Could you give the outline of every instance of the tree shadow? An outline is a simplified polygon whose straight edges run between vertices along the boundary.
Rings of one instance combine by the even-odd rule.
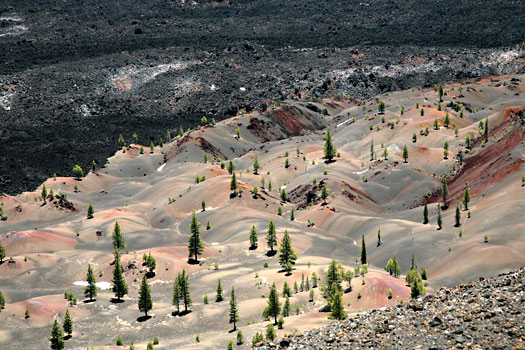
[[[144,315],[137,318],[138,323],[139,322],[144,322],[153,317],[149,315],[147,316]]]
[[[249,250],[256,250],[257,248],[257,246],[252,247],[251,245],[249,248]]]
[[[70,335],[66,335],[65,337],[64,335],[64,340],[66,340],[66,341],[72,338],[72,336]]]
[[[268,251],[266,254],[266,256],[271,257],[275,256],[277,253],[277,251],[275,250],[271,251]]]
[[[335,162],[337,160],[333,159],[330,159],[332,160],[325,159],[324,162],[326,164],[330,164]]]
[[[112,298],[111,297],[110,302],[116,304],[120,304],[126,302],[122,299]]]
[[[227,332],[229,333],[233,333],[237,331],[237,329],[232,329]]]
[[[156,273],[153,271],[148,271],[147,273],[146,271],[146,276],[148,279],[151,278],[155,277]]]
[[[88,299],[83,301],[84,304],[93,303],[97,300],[96,299],[90,300]]]
[[[194,259],[195,258],[188,258],[188,264],[193,265],[199,264],[199,261]]]

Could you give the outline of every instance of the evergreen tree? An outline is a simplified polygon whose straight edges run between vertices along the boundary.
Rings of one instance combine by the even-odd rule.
[[[154,153],[155,146],[152,140],[150,143],[150,153]]]
[[[440,82],[438,91],[439,95],[439,102],[442,102],[442,98],[444,93],[443,92],[443,87],[441,83]]]
[[[254,174],[257,175],[258,173],[258,171],[260,167],[260,165],[258,161],[258,157],[256,153],[253,164]]]
[[[344,309],[342,297],[340,292],[339,291],[335,291],[330,302],[331,317],[335,319],[340,320],[347,318],[348,315]]]
[[[488,141],[489,132],[488,121],[488,116],[485,120],[484,131],[485,143],[489,142]]]
[[[230,190],[234,191],[235,194],[236,192],[238,187],[236,177],[236,175],[234,171],[231,178],[230,186]]]
[[[370,159],[371,161],[374,160],[374,146],[373,139],[371,140],[370,151]]]
[[[332,136],[330,129],[328,128],[324,137],[325,142],[324,149],[324,158],[328,160],[330,162],[336,155],[336,148],[333,143]]]
[[[228,165],[228,169],[227,167],[229,174],[233,174],[233,173],[235,169],[235,164],[230,160]]]
[[[361,253],[361,264],[367,264],[367,258],[366,247],[364,235],[362,235]]]
[[[441,208],[439,204],[438,203],[437,209],[438,207],[438,211],[437,220],[438,230],[442,229],[442,221]]]
[[[223,290],[221,282],[221,281],[219,278],[216,292],[216,302],[220,302],[224,300],[223,294]]]
[[[68,309],[66,312],[63,322],[63,328],[64,332],[69,336],[67,337],[71,337],[73,332],[73,322]]]
[[[73,173],[77,180],[80,180],[83,176],[83,171],[81,167],[77,164],[78,165],[75,165],[73,169]]]
[[[1,243],[0,241],[0,263],[2,263],[4,258],[6,257],[6,250],[5,248]]]
[[[442,194],[443,204],[443,208],[447,208],[448,207],[447,202],[448,191],[447,180],[445,175],[443,175],[442,180]]]
[[[286,295],[284,304],[283,305],[282,312],[282,316],[284,317],[288,317],[290,314],[291,309],[291,305],[289,300],[289,296],[287,295]]]
[[[378,110],[379,114],[384,114],[385,110],[385,102],[382,100],[380,100],[378,104]]]
[[[57,319],[55,319],[51,331],[51,335],[49,339],[51,343],[51,349],[54,350],[63,350],[64,348],[65,343],[62,329]]]
[[[88,284],[84,289],[84,293],[85,297],[89,297],[89,301],[93,301],[93,298],[97,296],[97,289],[95,276],[92,269],[91,264],[89,264],[88,267],[87,275],[86,279]]]
[[[250,249],[256,249],[258,246],[258,235],[256,229],[254,225],[252,225],[249,238],[250,242]]]
[[[5,307],[5,298],[1,290],[0,291],[0,313]]]
[[[383,151],[383,154],[382,154],[385,160],[387,160],[388,154],[388,150],[386,146]]]
[[[136,132],[135,131],[132,135],[133,142],[134,144],[138,144],[139,143],[138,138],[138,136]]]
[[[293,208],[291,209],[290,220],[293,221],[295,220],[295,213]]]
[[[425,199],[425,202],[423,212],[424,219],[423,224],[428,224],[429,220],[428,219],[428,209],[427,202]]]
[[[342,281],[342,277],[339,270],[335,259],[333,259],[329,265],[326,276],[324,288],[323,293],[323,297],[329,301],[331,300],[332,296],[335,291],[342,291],[342,287],[341,285]],[[311,278],[314,278],[313,274]]]
[[[279,315],[281,311],[281,304],[279,301],[279,297],[278,293],[276,289],[275,283],[273,283],[270,289],[270,291],[267,303],[267,313],[269,317],[274,317],[275,323],[273,324],[277,324],[277,318]]]
[[[173,285],[172,298],[172,304],[177,306],[177,313],[180,313],[180,305],[182,297],[180,287],[180,273],[179,273],[176,278]]]
[[[200,237],[200,229],[199,231],[200,224],[197,220],[195,212],[193,210],[191,222],[189,226],[190,228],[190,234],[188,238],[188,244],[189,260],[193,259],[196,262],[198,262],[198,255],[202,254],[204,247],[204,245]]]
[[[283,287],[283,297],[290,296],[292,295],[292,291],[289,286],[287,282],[288,281],[285,281]]]
[[[408,155],[408,150],[406,144],[405,146],[404,144],[403,153],[404,162],[407,163]]]
[[[294,265],[297,258],[297,254],[294,251],[291,244],[291,240],[288,231],[285,229],[284,235],[281,241],[281,244],[279,250],[280,253],[279,258],[279,262],[281,266],[285,269],[286,265],[290,264]]]
[[[460,207],[458,206],[456,207],[455,216],[455,227],[460,227],[461,225],[461,218]]]
[[[181,299],[183,304],[185,308],[185,312],[188,312],[188,308],[192,305],[192,301],[190,293],[189,286],[188,276],[185,271],[186,270],[182,270],[181,275],[180,273],[179,283],[181,295]]]
[[[274,251],[274,247],[277,243],[277,239],[276,230],[275,226],[272,220],[270,220],[266,237],[268,247],[270,247],[270,252],[273,253]]]
[[[470,191],[468,187],[469,186],[466,186],[464,191],[463,202],[465,211],[466,210],[468,210],[468,204],[470,200]]]
[[[123,275],[123,269],[120,262],[120,254],[118,249],[115,249],[115,260],[113,272],[112,286],[112,290],[115,294],[118,301],[120,301],[122,297],[128,293],[128,286]]]
[[[286,193],[285,188],[281,188],[280,193],[281,200],[282,202],[286,202],[287,201],[287,197]]]
[[[122,233],[120,226],[116,220],[114,227],[114,229],[112,235],[113,246],[114,248],[119,250],[125,247],[125,240]]]
[[[323,186],[321,193],[321,198],[323,199],[323,203],[326,204],[326,199],[328,198],[329,194],[329,190],[324,183]]]
[[[41,196],[45,205],[46,201],[47,203],[47,196],[48,194],[47,189],[44,183],[43,185],[41,195]]]
[[[276,337],[277,335],[275,330],[274,325],[270,324],[268,324],[266,328],[266,338],[271,341],[273,341]],[[277,324],[276,322],[275,324]]]
[[[243,334],[241,330],[240,329],[237,333],[237,345],[242,345],[244,343],[244,339]]]
[[[89,204],[87,212],[87,219],[92,219],[94,216],[94,209],[92,205],[93,204]]]
[[[229,321],[230,324],[233,323],[233,331],[237,330],[236,329],[236,324],[239,320],[239,311],[237,305],[234,287],[232,286],[231,296],[230,300]]]
[[[149,286],[146,275],[144,275],[142,279],[139,291],[139,296],[138,303],[139,311],[144,312],[146,317],[147,317],[147,313],[152,309],[153,303],[152,299],[150,286]]]
[[[449,150],[448,152],[449,146],[448,141],[445,141],[443,155],[444,153],[444,159],[448,159],[448,158]]]
[[[449,126],[450,122],[450,118],[448,112],[445,114],[444,121],[444,125],[447,129]]]

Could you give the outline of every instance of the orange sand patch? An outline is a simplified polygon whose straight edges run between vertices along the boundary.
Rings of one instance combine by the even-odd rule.
[[[7,233],[0,235],[0,240],[8,252],[13,255],[17,255],[25,253],[34,252],[52,251],[69,250],[73,249],[77,242],[74,238],[70,237],[70,235],[55,231],[56,232],[38,231],[24,231],[20,232],[16,231],[12,231]]]

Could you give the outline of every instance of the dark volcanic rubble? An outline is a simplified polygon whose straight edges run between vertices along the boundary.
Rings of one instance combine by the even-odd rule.
[[[491,278],[440,290],[436,293],[417,300],[413,300],[393,307],[383,308],[351,316],[346,320],[333,323],[326,327],[305,332],[302,334],[283,339],[276,343],[266,343],[258,349],[284,348],[293,349],[436,349],[522,349],[525,345],[525,282],[525,267],[516,271]]]

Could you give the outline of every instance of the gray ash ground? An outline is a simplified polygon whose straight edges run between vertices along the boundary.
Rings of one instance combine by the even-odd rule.
[[[346,320],[333,323],[326,327],[312,330],[300,335],[283,339],[276,343],[259,344],[259,349],[285,348],[292,349],[425,349],[433,350],[444,349],[524,349],[525,342],[525,268],[496,277],[477,281],[451,288],[441,289],[435,294],[397,306],[379,309],[353,316]]]
[[[0,191],[11,194],[33,189],[51,174],[68,175],[76,162],[86,169],[94,158],[100,164],[117,149],[117,136],[122,133],[129,143],[132,132],[138,132],[141,143],[158,142],[168,129],[194,127],[203,115],[221,120],[245,110],[263,109],[274,101],[289,99],[347,96],[368,98],[385,91],[425,86],[455,79],[522,72],[524,52],[511,48],[525,39],[525,4],[519,1],[501,0],[479,4],[469,0],[432,2],[408,1],[263,1],[248,0],[228,1],[121,1],[117,3],[97,0],[77,1],[33,1],[7,0],[0,7]]]

